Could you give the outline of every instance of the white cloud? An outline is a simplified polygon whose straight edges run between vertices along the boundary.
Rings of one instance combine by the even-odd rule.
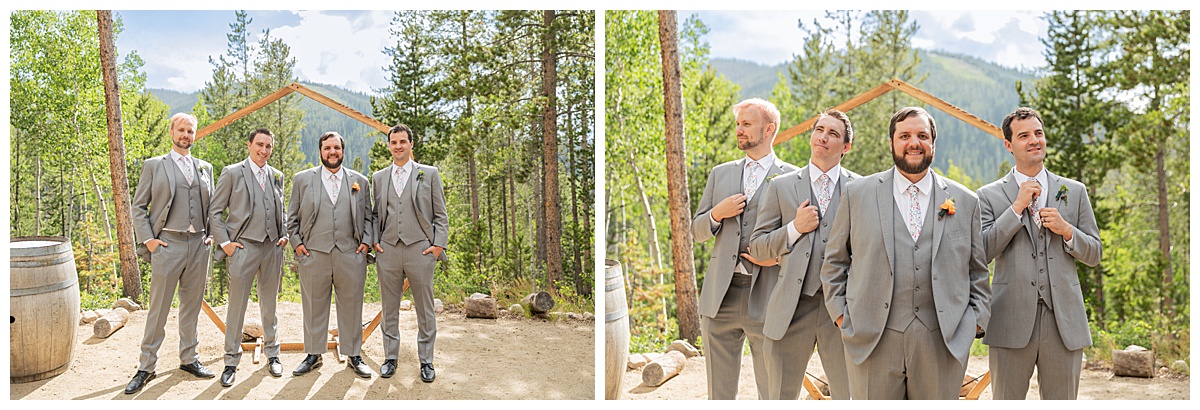
[[[302,11],[297,13],[301,19],[300,23],[294,26],[274,28],[271,35],[277,36],[292,47],[292,54],[296,59],[297,76],[303,80],[346,87],[361,92],[371,92],[371,88],[381,88],[387,84],[381,71],[391,62],[382,51],[391,41],[387,30],[393,13],[385,11],[353,12],[332,12]],[[381,73],[379,75],[363,76],[373,70]]]

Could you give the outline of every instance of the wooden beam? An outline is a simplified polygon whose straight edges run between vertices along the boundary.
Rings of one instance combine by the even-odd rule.
[[[942,111],[982,130],[1002,140],[1004,139],[1002,130],[994,125],[974,115],[909,84],[899,79],[892,79],[889,82],[893,87],[922,101]]]
[[[210,318],[222,333],[222,334],[226,334],[226,325],[218,316],[207,302],[207,301],[202,300],[202,309]]]
[[[379,131],[385,134],[390,127],[349,107],[335,101],[313,90],[303,86],[297,83],[293,83],[288,87],[320,103],[330,107]]]
[[[298,84],[293,84],[285,87],[253,103],[206,126],[198,131],[195,138],[197,140],[214,132],[247,115],[261,108],[266,105],[279,99],[289,94],[295,90],[291,87]]]
[[[884,94],[896,88],[890,83],[885,83],[858,95],[832,108],[846,112]],[[819,113],[805,121],[778,134],[772,146],[776,146],[802,133],[812,129],[820,115]]]

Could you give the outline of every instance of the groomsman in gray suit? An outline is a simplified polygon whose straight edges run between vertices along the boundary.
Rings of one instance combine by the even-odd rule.
[[[241,345],[243,325],[252,283],[258,278],[258,294],[264,334],[264,352],[268,358],[268,372],[275,377],[282,376],[282,366],[279,358],[280,346],[277,336],[276,302],[281,281],[284,247],[288,242],[284,225],[283,184],[280,172],[267,164],[274,146],[274,134],[266,128],[258,128],[250,133],[248,139],[248,158],[244,161],[225,167],[218,178],[215,195],[209,208],[209,221],[214,239],[222,249],[213,256],[217,261],[226,258],[229,275],[229,303],[227,308],[224,367],[220,382],[226,388],[233,384],[242,352]],[[222,215],[228,209],[227,217]]]
[[[846,183],[861,176],[840,166],[840,161],[852,147],[853,128],[848,115],[830,108],[821,114],[810,137],[811,155],[809,165],[797,171],[781,175],[767,182],[760,190],[763,194],[749,252],[755,259],[766,260],[781,258],[779,278],[767,302],[763,329],[769,387],[767,394],[768,399],[798,399],[809,360],[816,346],[827,377],[832,399],[849,399],[849,388],[840,332],[825,309],[820,274],[832,221],[838,210],[838,198]]]
[[[1013,155],[1016,165],[1010,174],[979,189],[986,260],[997,260],[992,286],[995,292],[992,304],[994,314],[983,342],[989,346],[989,363],[992,374],[992,390],[996,399],[1025,399],[1034,367],[1037,367],[1041,399],[1077,399],[1083,349],[1092,344],[1086,310],[1077,272],[1077,261],[1093,267],[1100,262],[1102,251],[1098,228],[1086,187],[1079,182],[1050,173],[1044,166],[1046,142],[1042,119],[1036,111],[1022,107],[1006,116],[1002,124],[1006,147]]]
[[[296,377],[306,374],[322,365],[321,355],[326,352],[331,290],[336,294],[339,349],[341,354],[348,356],[347,365],[361,378],[371,378],[371,372],[361,358],[362,334],[362,308],[367,266],[370,262],[369,244],[374,242],[369,185],[367,179],[356,171],[342,167],[344,140],[337,132],[326,132],[319,139],[321,166],[299,172],[294,176],[286,226],[296,254],[301,285],[305,327],[304,345],[307,356],[293,372]]]
[[[746,153],[746,157],[715,166],[711,171],[691,227],[696,243],[716,238],[699,298],[699,308],[709,399],[736,399],[743,348],[749,338],[759,399],[766,399],[768,388],[763,346],[766,339],[762,332],[764,311],[770,291],[778,279],[778,259],[758,260],[749,254],[749,244],[758,212],[759,192],[766,179],[798,169],[776,158],[772,146],[780,121],[780,113],[773,103],[756,98],[737,103],[733,108],[737,123],[736,132],[738,149]]]
[[[171,151],[167,154],[146,160],[131,204],[133,224],[138,241],[137,254],[151,263],[151,279],[145,331],[141,347],[138,370],[125,389],[126,394],[137,393],[149,381],[156,377],[155,368],[159,349],[165,337],[165,326],[177,286],[179,298],[180,369],[200,378],[210,378],[216,375],[200,362],[197,349],[199,343],[197,327],[205,285],[212,239],[208,232],[207,211],[213,189],[211,164],[190,156],[190,149],[195,140],[197,118],[189,114],[177,113],[170,118]]]
[[[828,312],[841,329],[848,367],[851,395],[855,399],[958,399],[971,343],[988,327],[990,293],[978,201],[974,193],[958,183],[930,172],[936,142],[936,126],[931,114],[918,107],[907,107],[896,112],[890,120],[889,135],[895,168],[846,183],[826,248],[822,277]]]
[[[448,240],[448,222],[441,180],[437,168],[417,163],[411,159],[413,132],[408,126],[401,124],[391,128],[388,133],[388,146],[393,158],[393,164],[373,174],[374,206],[373,217],[378,235],[374,247],[377,254],[377,268],[382,301],[382,331],[386,356],[380,370],[381,377],[388,378],[395,374],[400,344],[399,337],[398,314],[405,277],[409,279],[417,313],[418,331],[417,340],[421,379],[427,383],[434,381],[433,354],[436,332],[433,287],[433,275],[438,260],[446,260],[445,250]]]

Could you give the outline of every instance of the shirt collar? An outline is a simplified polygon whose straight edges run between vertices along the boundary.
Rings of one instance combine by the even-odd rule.
[[[394,168],[393,172],[395,172],[396,168],[405,170],[407,172],[411,173],[414,166],[414,161],[410,159],[402,166],[397,166],[393,161],[392,165]]]
[[[763,171],[765,172],[770,170],[775,161],[776,155],[772,152],[756,161],[747,156],[744,166],[748,166],[750,162],[757,162],[761,166]]]
[[[1017,183],[1019,184],[1026,181],[1031,178],[1037,179],[1044,189],[1048,183],[1048,176],[1046,168],[1043,166],[1041,171],[1037,175],[1033,176],[1029,176],[1022,173],[1018,171],[1016,167],[1013,168],[1013,172],[1017,179]]]
[[[893,169],[894,189],[897,194],[904,193],[912,183],[895,167]],[[929,169],[923,178],[916,183],[920,193],[931,196],[933,182],[932,169]]]
[[[323,166],[320,166],[321,172],[321,176],[323,180],[328,180],[331,175],[334,175],[328,169]],[[344,167],[340,167],[338,171],[339,177],[340,179],[344,179],[344,171]]]
[[[248,157],[247,160],[251,168],[251,173],[257,175],[258,172],[262,169],[264,169],[266,164],[264,164],[264,167],[259,167],[253,160]]]
[[[190,161],[191,157],[189,153],[189,155],[184,155],[179,153],[173,149],[169,151],[169,155],[171,156],[172,161],[178,162],[180,158],[188,158]]]
[[[841,172],[840,163],[833,167],[827,172],[823,173],[829,175],[831,185],[836,185],[838,181]],[[810,162],[808,166],[810,177],[815,185],[822,172],[816,165]]]

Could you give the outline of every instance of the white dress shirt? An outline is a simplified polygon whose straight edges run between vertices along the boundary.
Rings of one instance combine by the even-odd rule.
[[[812,192],[816,196],[810,201],[809,205],[819,207],[819,197],[821,190],[821,186],[819,179],[821,175],[828,175],[830,182],[830,193],[831,195],[837,184],[841,169],[838,163],[827,172],[823,172],[816,166],[810,162],[808,166],[808,174],[810,177]],[[802,235],[795,227],[794,220],[787,224],[788,240],[789,246],[794,244]]]
[[[913,183],[906,178],[895,166],[893,170],[894,187],[893,191],[895,202],[901,216],[905,218],[906,225],[910,207],[912,205],[909,195],[906,191]],[[916,196],[920,212],[918,213],[916,223],[918,227],[923,226],[924,219],[929,209],[933,184],[932,169],[927,169],[925,176],[915,183],[919,191]]]
[[[406,183],[408,181],[402,181],[395,177],[395,173],[397,168],[402,169],[410,179],[414,168],[414,161],[410,159],[402,166],[397,166],[394,162],[392,165],[393,168],[388,172],[391,172],[393,177],[392,180],[393,189],[398,190],[402,188],[407,189],[407,187],[401,185]]]
[[[323,185],[332,202],[336,205],[336,200],[333,189],[333,182],[330,177],[333,175],[328,169],[322,166],[320,174]],[[347,174],[340,166],[337,172],[338,176],[339,192],[342,190],[348,189],[346,178]]]
[[[1018,186],[1032,178],[1036,179],[1042,188],[1042,193],[1035,198],[1038,209],[1045,208],[1050,194],[1048,191],[1048,173],[1044,166],[1036,176],[1028,176],[1020,172],[1014,166],[1013,171]],[[1069,241],[1064,239],[1064,243],[1068,249],[1074,249],[1073,244],[1073,237]],[[1016,214],[1019,220],[1023,220],[1023,213],[1014,210],[1010,206],[1009,209]]]
[[[168,152],[170,157],[173,162],[185,176],[187,178],[190,171],[192,181],[196,180],[195,168],[195,163],[190,155],[182,155],[173,149]],[[180,162],[180,158],[185,158],[191,168],[186,170]]]
[[[761,192],[769,172],[775,161],[775,154],[772,152],[756,161],[747,156],[743,162],[742,185],[743,194],[747,194],[746,202],[747,206],[751,198],[747,193],[747,189],[753,175],[750,173],[750,162],[756,162],[760,165],[757,170],[758,186],[755,194]],[[719,221],[714,219],[710,211],[710,229],[715,234],[720,227]],[[735,267],[734,273],[744,274],[748,274],[748,270],[739,263]]]

